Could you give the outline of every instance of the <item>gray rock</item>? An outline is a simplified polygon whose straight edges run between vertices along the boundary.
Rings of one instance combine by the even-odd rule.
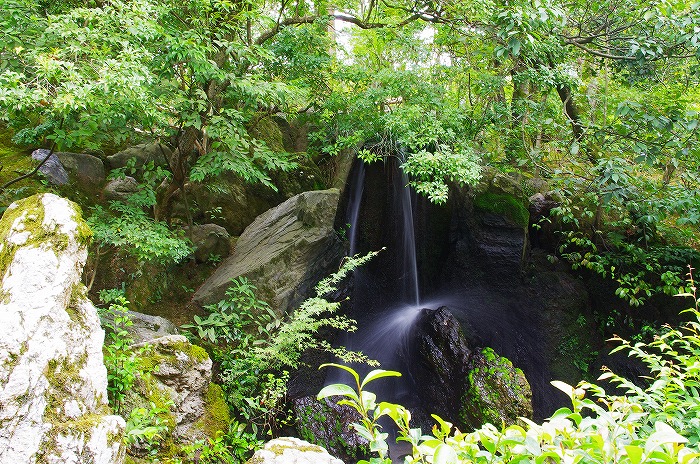
[[[542,217],[547,217],[552,209],[558,206],[559,204],[553,197],[551,194],[537,193],[529,197],[529,206],[528,208],[530,212],[532,220],[534,221]]]
[[[129,333],[135,344],[147,342],[165,336],[178,334],[178,329],[176,325],[167,319],[162,317],[145,314],[134,311],[128,311],[126,314],[133,324],[123,328]],[[102,323],[107,329],[114,324],[114,314],[109,312],[101,316]]]
[[[297,438],[289,437],[281,437],[272,440],[265,444],[264,448],[256,452],[246,464],[343,464],[343,461],[332,456],[323,448],[317,445],[313,445]]]
[[[75,179],[82,185],[93,188],[101,186],[105,181],[105,171],[103,162],[97,157],[87,154],[64,152],[55,153],[71,178]]]
[[[340,397],[328,398],[319,401],[313,395],[292,400],[293,409],[297,420],[297,428],[301,437],[307,441],[322,446],[335,456],[340,458],[345,462],[357,462],[362,459],[370,459],[369,442],[357,434],[352,427],[351,423],[360,423],[361,417],[355,409],[347,405],[339,405],[336,401]]]
[[[65,169],[56,153],[52,153],[49,155],[49,150],[45,149],[38,149],[31,153],[32,158],[38,161],[43,161],[48,155],[49,159],[39,168],[39,172],[45,175],[50,183],[56,185],[64,185],[68,183],[69,179],[68,173]]]
[[[259,183],[250,184],[235,174],[227,172],[206,183],[188,183],[186,188],[189,196],[189,206],[197,205],[191,216],[200,223],[215,223],[224,227],[233,235],[239,235],[261,214],[299,193],[317,189],[323,185],[323,177],[318,167],[310,160],[300,159],[298,168],[288,172],[270,172],[272,185],[278,186],[276,191]],[[174,214],[185,219],[185,205],[178,193],[174,207]]]
[[[126,177],[114,179],[108,182],[103,191],[103,193],[105,200],[126,201],[130,196],[138,191],[138,182],[133,177],[125,176]]]
[[[342,243],[337,237],[333,227],[340,191],[332,190],[306,192],[293,197],[261,215],[246,229],[237,242],[233,254],[222,263],[211,277],[198,289],[193,298],[194,302],[201,305],[215,303],[222,299],[232,279],[241,276],[247,277],[258,289],[257,296],[268,302],[279,315],[291,310],[304,300],[318,281],[337,268],[343,253]]]
[[[154,166],[168,167],[169,160],[172,156],[172,151],[167,147],[161,144],[153,143],[145,143],[130,147],[106,158],[110,169],[115,169],[125,167],[130,159],[135,159],[135,167],[140,174],[144,165],[150,162],[154,162]]]
[[[220,259],[226,258],[230,253],[230,236],[224,227],[214,224],[193,225],[191,232],[191,238],[195,252],[195,259],[200,263],[208,261],[212,257],[216,256]]]
[[[185,443],[191,442],[213,436],[216,431],[226,429],[228,417],[226,409],[224,418],[213,416],[212,397],[218,395],[211,392],[218,392],[219,399],[223,402],[221,388],[215,387],[212,391],[212,361],[203,348],[193,345],[182,335],[169,335],[138,344],[134,344],[133,348],[146,347],[145,351],[140,356],[141,362],[154,369],[149,375],[141,377],[125,401],[130,407],[147,407],[152,398],[167,399],[172,403],[169,409],[174,427],[170,432],[175,440]]]
[[[96,309],[87,297],[87,292],[80,280],[86,258],[89,229],[82,219],[76,205],[53,194],[41,194],[14,203],[8,208],[0,222],[0,251],[3,255],[0,312],[0,463],[46,462],[51,463],[122,463],[124,458],[122,439],[125,424],[122,417],[111,415],[107,404],[107,376],[102,353],[104,333],[100,327]]]

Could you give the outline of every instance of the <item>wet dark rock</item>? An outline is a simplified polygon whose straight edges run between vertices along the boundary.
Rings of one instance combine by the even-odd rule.
[[[297,426],[300,437],[304,440],[323,447],[332,455],[341,459],[345,462],[356,462],[361,459],[369,459],[370,454],[368,441],[357,434],[351,424],[360,422],[361,418],[358,412],[350,406],[336,404],[340,397],[326,398],[320,401],[311,395],[293,400],[293,409],[297,418]]]
[[[490,347],[474,353],[470,360],[467,388],[460,405],[460,422],[464,423],[473,427],[478,427],[485,423],[490,423],[500,427],[503,423],[507,426],[515,424],[520,417],[532,418],[533,414],[532,401],[532,392],[523,372],[514,366],[510,360],[497,354]]]
[[[430,412],[435,413],[443,417],[451,417],[459,403],[471,353],[458,322],[445,306],[435,310],[423,309],[416,324],[415,343],[417,354],[416,368],[413,375],[424,402],[432,408]]]
[[[457,423],[461,426],[477,427],[486,422],[490,422],[500,427],[502,421],[508,425],[515,423],[518,417],[532,417],[532,396],[530,387],[522,371],[514,367],[510,360],[498,355],[491,348],[471,351],[458,321],[445,306],[435,310],[423,309],[417,322],[414,342],[416,346],[416,364],[412,374],[417,390],[421,392],[421,397],[425,410]]]

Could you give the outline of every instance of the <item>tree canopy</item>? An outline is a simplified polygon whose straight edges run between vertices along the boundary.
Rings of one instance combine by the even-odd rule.
[[[249,181],[274,187],[270,172],[294,169],[299,155],[273,150],[254,133],[260,121],[273,116],[302,121],[311,126],[309,156],[331,156],[350,148],[369,161],[398,155],[415,188],[436,202],[447,201],[450,183],[474,183],[484,165],[546,179],[562,196],[558,212],[565,229],[559,252],[573,263],[619,280],[621,296],[638,305],[654,291],[680,283],[685,255],[666,247],[682,245],[699,246],[696,230],[700,220],[698,117],[699,106],[700,4],[686,1],[520,1],[450,2],[369,0],[344,2],[189,0],[90,1],[82,4],[70,1],[0,0],[0,119],[14,132],[16,142],[56,148],[107,151],[144,139],[158,140],[173,150],[168,169],[157,189],[155,217],[170,222],[174,195],[185,195],[187,184],[207,181],[227,171]],[[650,284],[645,280],[662,262],[676,262],[679,272]]]

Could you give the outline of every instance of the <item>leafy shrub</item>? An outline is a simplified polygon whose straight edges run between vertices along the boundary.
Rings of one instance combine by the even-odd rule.
[[[243,278],[233,280],[224,300],[206,307],[209,313],[206,318],[195,317],[194,323],[181,326],[190,331],[191,335],[211,344],[212,356],[220,368],[220,381],[230,408],[252,434],[258,437],[270,435],[281,422],[285,423],[290,419],[285,411],[288,375],[288,369],[297,367],[303,352],[308,349],[326,350],[349,362],[367,360],[363,355],[332,346],[327,341],[318,339],[318,332],[323,328],[333,328],[341,330],[354,330],[354,321],[335,314],[341,303],[328,301],[327,297],[335,291],[339,282],[353,269],[369,260],[375,253],[371,253],[363,257],[348,258],[338,271],[316,285],[316,295],[308,299],[295,311],[284,319],[276,315],[269,305],[255,296],[255,287],[247,280]]]
[[[102,313],[103,321],[105,313],[110,313],[112,321],[104,324],[107,330],[106,341],[103,347],[104,362],[107,370],[108,389],[108,399],[110,405],[117,414],[122,413],[122,405],[127,392],[133,387],[139,368],[138,358],[148,347],[143,347],[136,349],[131,348],[133,340],[126,328],[133,324],[127,313],[129,303],[120,291],[101,292],[101,298],[104,303],[109,303],[109,308]]]
[[[146,451],[147,455],[152,456],[158,453],[159,448],[158,445],[164,438],[163,434],[168,431],[168,423],[160,416],[169,412],[167,408],[157,407],[152,401],[149,408],[139,407],[135,408],[130,412],[128,420],[126,421],[125,438],[127,445],[131,446],[136,445]]]

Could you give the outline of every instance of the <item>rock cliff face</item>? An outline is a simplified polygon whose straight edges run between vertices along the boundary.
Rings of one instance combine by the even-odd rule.
[[[124,422],[121,417],[110,415],[107,405],[107,374],[103,363],[102,346],[104,337],[95,308],[87,298],[80,277],[86,258],[90,232],[74,204],[52,194],[42,194],[11,204],[0,222],[0,273],[2,277],[0,304],[0,462],[15,463],[45,462],[54,463],[118,463],[123,461],[122,437]]]
[[[243,233],[237,242],[233,254],[222,263],[217,270],[196,292],[192,300],[199,304],[212,304],[222,299],[232,279],[241,276],[247,277],[258,289],[257,296],[268,302],[280,315],[300,304],[318,281],[337,268],[343,253],[342,245],[333,228],[339,197],[339,190],[330,190],[305,192],[294,197],[260,215]]]

